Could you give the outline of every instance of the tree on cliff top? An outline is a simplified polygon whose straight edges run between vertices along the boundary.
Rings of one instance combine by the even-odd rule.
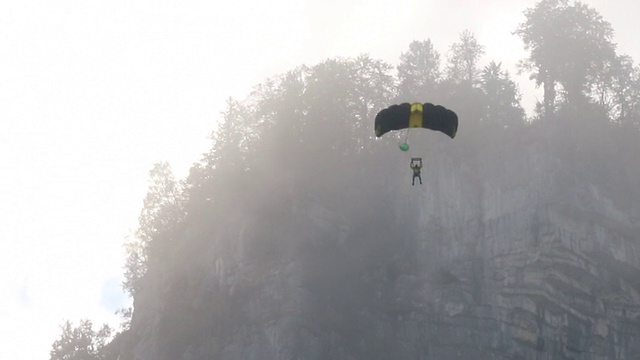
[[[615,45],[612,41],[613,31],[609,23],[603,19],[596,10],[580,2],[569,4],[568,0],[543,0],[525,11],[526,22],[521,23],[515,33],[521,37],[530,56],[520,63],[520,69],[531,73],[530,78],[535,80],[537,85],[542,85],[544,89],[543,111],[545,116],[554,115],[557,98],[556,85],[560,85],[566,102],[576,105],[584,104],[590,94],[590,87],[605,69],[606,64],[615,58]]]

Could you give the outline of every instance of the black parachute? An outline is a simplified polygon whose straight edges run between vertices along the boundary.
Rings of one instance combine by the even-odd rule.
[[[386,133],[393,130],[399,130],[407,128],[424,128],[442,132],[452,138],[456,136],[458,125],[458,117],[454,112],[440,105],[435,105],[431,103],[403,103],[394,105],[382,110],[376,115],[375,122],[375,131],[376,137],[380,137]]]

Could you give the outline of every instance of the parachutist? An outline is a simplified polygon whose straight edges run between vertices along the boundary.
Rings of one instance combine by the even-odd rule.
[[[399,143],[400,149],[404,152],[409,151],[409,146],[407,142],[409,129],[418,128],[428,129],[441,132],[453,139],[456,136],[458,128],[458,117],[455,112],[446,108],[441,105],[435,105],[431,103],[406,103],[392,105],[379,111],[375,118],[374,125],[375,136],[378,138],[391,131],[406,129],[406,135],[403,143]],[[421,169],[423,165],[422,158],[412,158],[410,165],[413,172],[412,185],[415,185],[415,180],[417,177],[422,185],[421,173]]]
[[[413,171],[412,186],[415,185],[415,179],[418,178],[420,182],[420,184],[422,184],[421,173],[421,169],[423,165],[422,163],[422,159],[420,158],[412,158],[411,161],[410,166]]]

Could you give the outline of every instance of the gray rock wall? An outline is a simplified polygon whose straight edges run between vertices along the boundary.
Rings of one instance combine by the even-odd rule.
[[[176,269],[151,278],[148,292],[137,297],[132,331],[136,338],[135,359],[262,359],[566,359],[640,359],[640,199],[628,199],[625,187],[616,187],[589,172],[590,162],[571,162],[542,142],[530,142],[505,153],[500,146],[488,144],[481,154],[457,154],[441,148],[425,161],[423,187],[410,187],[410,178],[388,178],[388,201],[372,204],[365,195],[351,194],[348,209],[335,206],[330,197],[315,198],[311,195],[296,198],[282,214],[269,214],[262,218],[230,213],[228,223],[208,234],[194,234],[190,243],[200,244],[187,263],[176,264]]]

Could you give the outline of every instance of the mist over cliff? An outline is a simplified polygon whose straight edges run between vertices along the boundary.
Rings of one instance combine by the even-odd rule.
[[[302,66],[260,83],[245,100],[229,99],[220,127],[213,133],[211,150],[194,164],[187,179],[175,179],[167,162],[154,167],[135,240],[129,244],[125,286],[135,301],[127,327],[106,347],[121,359],[151,360],[244,359],[640,359],[640,156],[640,71],[630,58],[615,54],[610,27],[589,8],[562,2],[542,2],[526,12],[527,20],[517,31],[532,54],[521,65],[545,91],[531,117],[525,117],[517,85],[497,61],[478,67],[484,49],[468,31],[452,47],[445,67],[430,40],[412,42],[396,67],[368,56],[329,59],[313,66]],[[426,129],[397,130],[376,139],[372,124],[377,112],[393,103],[414,101],[439,103],[458,113],[459,129],[454,139]],[[410,158],[423,158],[422,184],[411,185]],[[411,147],[406,153],[397,148],[405,140]],[[588,22],[567,22],[566,14]]]
[[[130,358],[143,359],[544,359],[630,359],[640,355],[640,173],[638,131],[633,125],[612,123],[594,107],[563,107],[553,119],[499,123],[461,116],[459,135],[453,140],[425,129],[409,133],[410,153],[402,153],[396,146],[406,135],[373,140],[370,118],[381,105],[354,97],[359,80],[383,79],[360,70],[345,84],[334,72],[372,60],[366,58],[329,61],[310,69],[300,68],[243,103],[232,101],[223,126],[211,152],[184,183],[179,200],[166,202],[155,219],[174,219],[149,242],[148,270],[138,282],[130,333]],[[410,185],[409,157],[423,156],[423,185]],[[329,78],[319,78],[326,67],[332,67]],[[452,98],[446,106],[465,109]],[[282,94],[265,100],[261,92]]]

